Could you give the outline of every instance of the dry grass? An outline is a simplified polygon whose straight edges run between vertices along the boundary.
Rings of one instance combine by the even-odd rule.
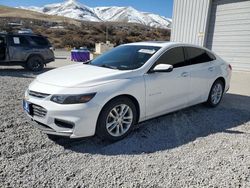
[[[15,32],[21,28],[8,25],[9,22],[22,22],[22,28],[28,28],[32,29],[36,33],[41,34],[47,36],[54,46],[58,48],[88,46],[86,47],[93,48],[96,42],[106,42],[106,28],[108,28],[108,40],[117,45],[125,43],[142,41],[155,40],[163,40],[167,41],[170,37],[170,30],[164,29],[159,29],[153,28],[138,24],[126,23],[108,22],[110,23],[89,22],[81,21],[63,17],[57,16],[53,16],[26,10],[19,9],[0,6],[0,31],[4,30],[8,32]],[[63,26],[63,29],[52,29],[51,26],[59,26],[57,25]]]
[[[60,16],[56,16],[48,15],[42,13],[38,13],[38,12],[21,9],[9,7],[4,6],[0,6],[0,17],[19,18],[24,18],[35,19],[43,21],[56,22],[60,23],[62,22],[66,22],[70,24],[80,25],[81,22],[80,21],[69,18],[64,17]]]

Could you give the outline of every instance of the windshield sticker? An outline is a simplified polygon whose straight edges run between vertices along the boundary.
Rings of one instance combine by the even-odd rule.
[[[15,44],[20,44],[20,40],[19,37],[13,37],[14,43]]]
[[[156,52],[155,49],[141,49],[137,52],[142,53],[151,54],[151,55],[155,53]]]

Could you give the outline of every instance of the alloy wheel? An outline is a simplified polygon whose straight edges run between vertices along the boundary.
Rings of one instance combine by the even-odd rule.
[[[223,89],[221,84],[220,83],[216,83],[218,84],[215,84],[212,90],[211,97],[211,102],[215,105],[219,103],[221,99],[223,93]]]
[[[109,134],[115,137],[118,137],[124,135],[129,129],[133,122],[133,114],[132,110],[128,105],[124,104],[120,104],[120,105],[115,106],[109,113],[106,120],[106,128]]]

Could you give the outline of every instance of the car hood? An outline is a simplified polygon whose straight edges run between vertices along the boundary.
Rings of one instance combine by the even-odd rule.
[[[103,84],[127,77],[129,72],[133,72],[131,71],[123,71],[106,68],[90,65],[80,63],[78,64],[77,64],[66,66],[49,71],[38,76],[36,81],[47,84],[56,86],[67,87],[88,87]]]

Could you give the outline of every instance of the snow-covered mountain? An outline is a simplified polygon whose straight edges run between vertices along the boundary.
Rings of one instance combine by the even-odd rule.
[[[75,19],[87,21],[95,21],[97,22],[102,21],[98,17],[93,11],[93,9],[76,1],[77,0],[69,0],[62,3],[58,3],[46,5],[43,7],[36,7],[32,6],[28,7],[17,7],[20,8],[35,11],[51,15],[63,16]]]
[[[112,7],[97,7],[93,9],[94,12],[101,20],[106,21],[121,22],[138,23],[149,26],[154,27],[168,28],[171,23],[170,19],[154,14],[150,13],[141,12],[137,10],[132,7],[118,7],[114,6]]]
[[[46,5],[43,7],[37,7],[33,6],[27,7],[18,7],[18,8],[30,10],[39,12],[51,15],[65,16],[71,18],[85,21],[104,22],[120,22],[137,23],[153,27],[162,28],[170,28],[172,20],[156,14],[141,12],[137,10],[132,7],[118,7],[114,6],[110,7],[101,7],[91,8],[75,0],[67,0],[67,1],[60,3]]]

